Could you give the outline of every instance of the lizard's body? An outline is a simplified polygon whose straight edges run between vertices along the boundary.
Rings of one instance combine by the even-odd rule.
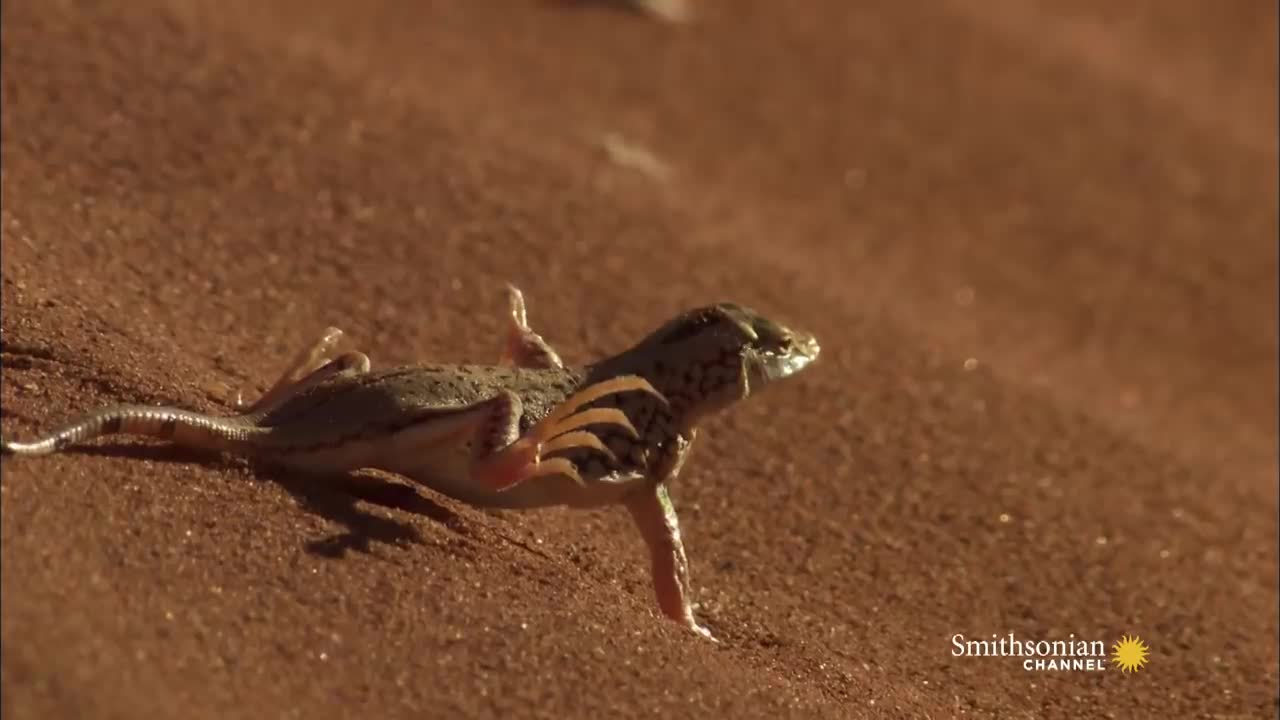
[[[517,424],[521,435],[574,393],[591,384],[590,368],[531,368],[479,365],[426,364],[373,371],[351,378],[332,379],[299,393],[277,408],[245,424],[270,431],[274,441],[250,449],[258,458],[293,469],[321,473],[340,473],[363,468],[375,468],[401,474],[445,494],[477,506],[500,508],[530,508],[563,505],[593,507],[616,503],[627,488],[647,474],[649,453],[663,451],[661,441],[639,454],[632,453],[630,435],[600,427],[594,431],[615,453],[616,463],[590,449],[571,448],[554,453],[575,463],[583,483],[554,474],[499,490],[474,482],[469,473],[471,454],[465,442],[432,441],[450,436],[465,419],[455,408],[465,408],[493,397],[501,389],[517,395],[523,411]],[[650,429],[636,417],[654,418],[663,401],[640,393],[630,394],[622,409],[642,436]],[[592,406],[609,406],[607,397]]]
[[[427,364],[370,371],[368,357],[355,351],[333,356],[342,332],[331,328],[321,341],[299,356],[271,390],[236,416],[218,417],[172,408],[122,406],[99,410],[34,443],[2,442],[5,454],[46,454],[94,437],[120,433],[166,438],[180,445],[229,451],[291,470],[324,475],[371,467],[397,473],[442,493],[477,506],[515,508],[556,506],[587,507],[626,505],[649,548],[659,603],[666,615],[709,637],[693,618],[686,560],[666,485],[675,478],[694,441],[698,419],[747,396],[757,384],[796,373],[817,357],[819,347],[810,335],[789,331],[739,306],[723,304],[684,313],[626,352],[585,367],[569,367],[527,324],[520,291],[510,287],[512,318],[502,364],[492,366]]]
[[[517,395],[523,411],[518,421],[520,435],[583,386],[584,372],[557,368],[527,368],[498,366],[426,364],[372,371],[353,378],[332,379],[300,393],[261,417],[255,424],[270,429],[281,441],[281,447],[257,452],[259,456],[290,468],[315,472],[338,473],[364,468],[376,468],[401,474],[443,493],[478,506],[515,508],[555,505],[559,497],[548,485],[559,485],[552,476],[498,490],[475,483],[469,475],[470,452],[463,442],[432,442],[433,437],[448,437],[462,418],[453,408],[465,408],[489,399],[502,389]]]

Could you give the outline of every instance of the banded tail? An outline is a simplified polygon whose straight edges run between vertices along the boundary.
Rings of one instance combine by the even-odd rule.
[[[97,410],[37,440],[28,443],[0,440],[0,455],[45,455],[59,452],[73,445],[104,436],[117,435],[133,435],[168,440],[180,446],[213,449],[229,449],[252,441],[253,437],[264,432],[241,417],[216,417],[176,408],[134,405],[122,405]]]

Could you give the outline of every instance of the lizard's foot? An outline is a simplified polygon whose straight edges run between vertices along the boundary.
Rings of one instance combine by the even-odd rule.
[[[502,449],[478,460],[474,467],[474,476],[479,483],[493,491],[502,491],[535,477],[550,475],[562,475],[579,484],[584,483],[575,464],[564,457],[543,459],[545,455],[562,450],[584,448],[596,450],[615,460],[614,454],[595,433],[581,429],[589,425],[604,424],[617,426],[634,438],[638,434],[625,413],[616,408],[579,408],[606,396],[622,392],[641,391],[649,393],[665,402],[665,398],[645,380],[638,376],[623,376],[591,385],[566,399],[522,436]]]
[[[299,380],[278,388],[274,388],[252,404],[245,403],[238,392],[235,400],[237,409],[243,414],[258,412],[269,412],[304,390],[320,383],[329,378],[343,373],[354,374],[367,373],[372,365],[368,356],[361,352],[351,351],[334,358]]]
[[[707,627],[699,624],[695,621],[690,621],[687,626],[694,633],[704,638],[713,642],[720,642],[711,632]]]
[[[343,330],[329,326],[318,341],[297,354],[274,384],[257,400],[251,403],[244,401],[242,393],[238,392],[234,401],[235,409],[244,414],[269,410],[306,388],[341,372],[365,373],[371,368],[369,358],[363,353],[352,351],[335,356],[344,336]]]
[[[563,362],[556,351],[537,333],[528,326],[526,307],[522,292],[513,285],[507,284],[506,289],[510,310],[510,315],[504,349],[499,361],[501,365],[532,368],[563,368]]]

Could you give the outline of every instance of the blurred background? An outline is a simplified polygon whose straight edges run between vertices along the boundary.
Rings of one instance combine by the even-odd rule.
[[[700,715],[838,717],[1261,717],[1277,707],[1277,15],[1273,3],[810,0],[350,2],[124,2],[4,3],[0,159],[4,432],[29,434],[83,408],[119,401],[176,404],[222,413],[235,389],[260,387],[327,324],[342,327],[379,366],[420,360],[486,362],[500,350],[503,282],[524,288],[533,325],[573,363],[623,349],[682,308],[729,299],[818,334],[821,364],[710,424],[675,494],[705,615],[723,644],[699,645],[652,616],[644,554],[620,513],[482,513],[433,496],[407,503],[183,457],[85,454],[3,465],[3,704],[16,717],[522,717]],[[1154,661],[1138,674],[1029,674],[1014,661],[950,657],[950,636],[1015,632],[1036,637],[1142,635]]]

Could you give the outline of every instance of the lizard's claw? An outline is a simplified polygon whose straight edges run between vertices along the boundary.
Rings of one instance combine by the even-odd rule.
[[[505,490],[534,477],[550,475],[562,475],[579,484],[584,483],[576,465],[569,459],[562,457],[543,459],[545,455],[558,451],[574,449],[589,449],[603,453],[613,462],[616,456],[595,433],[581,429],[587,426],[599,424],[617,426],[633,438],[639,437],[635,427],[619,408],[579,408],[606,396],[623,392],[638,391],[649,393],[666,404],[666,399],[646,380],[638,376],[622,376],[591,385],[566,399],[512,444],[478,463],[476,469],[477,480],[495,491]]]
[[[342,369],[332,364],[345,335],[341,329],[329,326],[315,343],[297,353],[283,373],[270,388],[255,401],[251,402],[245,400],[243,390],[237,391],[232,401],[233,409],[241,413],[248,413],[266,408],[281,401],[295,390],[307,379],[327,367],[333,366],[332,371]],[[360,364],[350,361],[363,354],[355,353],[346,353],[338,358],[344,360],[343,366]],[[366,357],[362,371],[368,370]]]
[[[524,329],[528,329],[527,314],[526,307],[522,291],[513,284],[508,283],[506,286],[506,291],[512,322],[517,328]]]
[[[509,309],[505,344],[499,361],[499,365],[536,368],[563,368],[563,361],[555,350],[536,332],[529,327],[525,302],[522,292],[510,283],[506,287]]]

